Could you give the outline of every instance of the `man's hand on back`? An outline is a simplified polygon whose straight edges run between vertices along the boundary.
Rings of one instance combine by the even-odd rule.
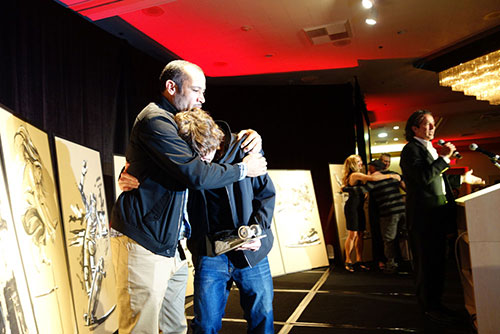
[[[123,170],[118,181],[119,188],[123,191],[129,191],[138,188],[140,184],[137,178],[127,173],[127,170],[129,166],[129,163],[127,162],[124,169]]]
[[[245,136],[247,136],[247,138],[242,142],[241,147],[245,153],[260,153],[262,149],[262,140],[261,136],[254,130],[248,129],[247,130],[243,130],[238,133],[237,138],[239,140]]]
[[[247,171],[247,176],[250,177],[255,177],[263,175],[267,172],[267,162],[265,158],[260,154],[248,154],[243,160],[243,164],[244,162],[247,166],[248,170]]]

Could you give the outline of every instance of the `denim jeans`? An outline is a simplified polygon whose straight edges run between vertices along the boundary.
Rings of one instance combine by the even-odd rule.
[[[214,257],[204,256],[200,258],[195,272],[194,283],[194,318],[192,322],[193,333],[218,333],[222,326],[222,320],[232,282],[236,282],[240,295],[240,304],[244,312],[244,317],[247,321],[248,327],[247,333],[269,334],[274,333],[273,318],[273,284],[268,261],[266,257],[253,267],[237,268],[232,264],[225,254]]]
[[[380,217],[380,226],[382,234],[382,238],[384,243],[384,254],[386,257],[389,264],[394,264],[394,259],[397,253],[397,242],[396,238],[398,232],[402,232],[405,228],[405,213],[398,213],[388,216]]]

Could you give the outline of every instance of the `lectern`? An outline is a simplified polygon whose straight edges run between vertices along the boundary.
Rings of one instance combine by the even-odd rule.
[[[458,223],[460,246],[459,252],[462,266],[462,278],[466,307],[470,314],[477,314],[478,334],[500,333],[500,327],[500,204],[500,183],[460,198],[456,200],[458,207]]]

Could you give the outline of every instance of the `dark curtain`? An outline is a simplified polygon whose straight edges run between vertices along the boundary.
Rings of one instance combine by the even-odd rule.
[[[249,128],[257,130],[262,136],[264,149],[269,169],[302,169],[311,170],[317,202],[325,236],[327,243],[336,237],[335,222],[329,214],[332,208],[333,198],[329,173],[329,164],[342,164],[347,156],[355,152],[355,134],[354,130],[355,118],[353,103],[353,87],[349,84],[340,85],[298,86],[216,86],[209,83],[207,92],[205,108],[216,119],[223,119],[229,122],[234,132]]]
[[[138,51],[123,41],[107,33],[81,17],[51,0],[17,0],[0,2],[0,103],[12,109],[14,113],[32,124],[46,131],[100,151],[102,156],[104,173],[112,176],[112,153],[124,153],[131,122],[139,110],[157,94],[157,78],[164,64]]]
[[[10,0],[0,2],[0,103],[11,109],[14,114],[47,132],[100,151],[108,204],[112,204],[114,196],[112,153],[125,153],[130,128],[137,113],[157,95],[157,79],[164,64],[130,46],[127,42],[111,35],[69,10],[51,0]]]

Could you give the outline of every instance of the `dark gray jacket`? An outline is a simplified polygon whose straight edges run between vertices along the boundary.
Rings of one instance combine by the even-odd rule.
[[[129,237],[151,252],[168,257],[174,256],[182,220],[182,209],[186,194],[186,189],[204,189],[219,188],[237,182],[241,173],[238,165],[222,164],[209,164],[202,161],[191,149],[187,143],[178,136],[178,128],[173,117],[177,110],[163,97],[159,104],[151,103],[137,116],[131,134],[126,154],[126,158],[130,165],[127,172],[139,179],[140,185],[138,189],[121,193],[113,208],[111,218],[111,226],[118,231]]]
[[[271,226],[275,202],[275,188],[269,176],[265,175],[253,178],[248,177],[240,181],[224,186],[231,209],[232,223],[235,229],[243,225],[259,224],[262,228],[267,237],[261,239],[261,248],[257,251],[230,251],[227,255],[236,267],[253,266],[266,257],[272,247],[274,238],[271,230]],[[195,265],[199,256],[214,256],[208,236],[217,231],[213,231],[207,209],[207,198],[204,190],[190,191],[189,196],[188,213],[193,232],[191,237],[188,241],[188,246],[192,254]],[[236,140],[236,136],[230,132],[228,124],[222,122],[217,123],[225,133],[224,152],[223,156],[217,160],[221,163],[236,163],[242,161],[245,154],[240,148],[241,142]]]

